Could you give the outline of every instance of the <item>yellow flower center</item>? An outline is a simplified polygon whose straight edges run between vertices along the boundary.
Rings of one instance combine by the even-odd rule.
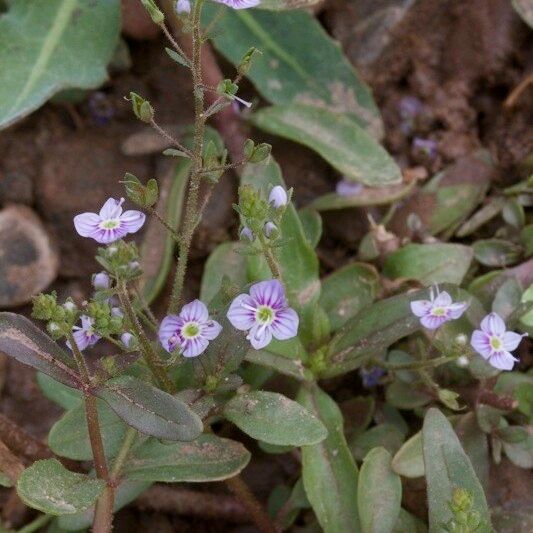
[[[493,349],[497,351],[501,349],[503,345],[503,344],[500,338],[496,337],[491,337],[490,340],[490,344]]]
[[[194,322],[188,322],[182,329],[182,335],[186,338],[190,338],[188,339],[194,338],[198,336],[200,332],[200,328],[198,324]]]
[[[268,324],[272,322],[274,318],[274,312],[272,308],[268,306],[261,306],[257,308],[256,315],[256,320],[262,324]]]

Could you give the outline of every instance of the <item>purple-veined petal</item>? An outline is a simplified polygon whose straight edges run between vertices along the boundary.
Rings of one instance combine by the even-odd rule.
[[[441,291],[436,297],[433,302],[434,307],[446,307],[452,304],[452,299],[450,295],[445,291]]]
[[[255,309],[257,306],[255,301],[248,294],[240,294],[234,299],[229,308],[227,313],[227,317],[231,324],[237,329],[242,331],[246,331],[253,327],[255,323]]]
[[[95,213],[86,212],[75,216],[73,220],[75,228],[79,235],[85,237],[92,237],[99,229],[99,224],[101,220],[99,216]]]
[[[226,5],[234,9],[242,9],[251,8],[259,5],[261,0],[214,0],[215,2]]]
[[[185,321],[206,322],[209,318],[209,313],[207,308],[205,304],[197,299],[185,305],[184,305],[180,312],[179,316]]]
[[[146,215],[140,211],[132,210],[128,210],[123,213],[119,218],[122,227],[126,229],[128,233],[134,233],[138,231],[144,224],[146,219]]]
[[[291,307],[277,312],[275,319],[270,326],[272,330],[272,335],[279,340],[286,340],[295,337],[297,334],[299,322],[299,318],[296,312]]]
[[[87,336],[85,330],[81,329],[72,333],[73,338],[79,350],[82,351],[88,347],[90,343],[90,337]],[[70,343],[71,342],[67,342],[67,346],[72,350]]]
[[[488,359],[491,355],[493,351],[490,343],[490,339],[489,335],[485,332],[480,330],[473,331],[470,344],[475,351],[481,355],[484,359]]]
[[[432,330],[439,328],[443,324],[448,321],[447,316],[439,316],[428,315],[421,317],[420,322],[425,328]]]
[[[287,193],[283,187],[278,185],[278,186],[273,187],[269,195],[268,201],[276,208],[281,207],[287,204],[288,200]]]
[[[199,355],[204,352],[208,345],[209,341],[201,336],[191,339],[186,339],[182,344],[182,355],[185,357],[195,357]]]
[[[176,315],[168,315],[162,320],[158,333],[158,337],[161,344],[166,351],[172,352],[174,348],[176,343],[170,343],[169,340],[172,337],[177,337],[183,325],[183,320]]]
[[[122,238],[127,235],[128,231],[124,226],[118,226],[112,229],[107,229],[99,228],[92,236],[93,239],[102,244],[108,244],[116,241]]]
[[[100,210],[99,215],[102,220],[114,219],[119,218],[122,213],[122,205],[125,201],[124,198],[117,200],[113,198],[109,198],[104,204]]]
[[[425,300],[419,300],[410,302],[410,307],[413,314],[418,317],[422,317],[426,315],[431,311],[432,305],[431,301]]]
[[[468,303],[463,302],[460,302],[456,303],[452,303],[451,305],[447,306],[447,310],[450,318],[453,319],[457,319],[461,317],[464,312],[468,309],[469,305]]]
[[[515,358],[509,352],[505,351],[500,351],[493,354],[489,359],[489,364],[495,368],[502,370],[512,370],[515,361],[519,360]]]
[[[82,315],[80,316],[81,324],[82,324],[81,329],[86,330],[91,328],[94,322],[92,318],[86,315]]]
[[[284,307],[286,303],[284,290],[282,285],[277,279],[271,279],[273,280],[264,281],[254,284],[250,289],[250,296],[260,305],[267,305],[277,309]]]
[[[248,340],[250,340],[252,346],[257,350],[261,349],[265,347],[271,342],[272,338],[272,332],[270,326],[267,326],[256,324],[251,329],[247,337]]]
[[[210,320],[203,324],[202,331],[201,335],[206,339],[210,341],[215,339],[220,333],[223,327],[215,320]]]
[[[522,339],[522,335],[515,333],[516,332],[507,331],[503,336],[503,346],[505,350],[510,352],[516,349],[520,343]]]
[[[484,318],[481,322],[480,326],[482,330],[490,335],[494,335],[499,336],[503,335],[506,329],[505,324],[501,317],[496,313],[492,312]]]

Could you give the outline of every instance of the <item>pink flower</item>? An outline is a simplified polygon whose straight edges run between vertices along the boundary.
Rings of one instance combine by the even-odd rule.
[[[101,337],[96,334],[93,329],[94,322],[93,318],[85,315],[81,315],[81,327],[77,326],[73,327],[72,334],[75,342],[79,350],[82,351],[88,347],[94,345]],[[70,342],[67,342],[67,346],[72,349]]]
[[[411,310],[415,316],[420,317],[420,322],[425,328],[433,330],[438,328],[443,324],[451,320],[458,319],[464,312],[468,308],[469,304],[465,302],[461,302],[453,303],[451,296],[445,290],[439,293],[437,288],[437,295],[435,296],[432,287],[430,290],[430,300],[418,300],[410,303]]]
[[[213,340],[220,334],[222,327],[219,323],[209,318],[208,310],[204,303],[199,300],[196,300],[184,306],[178,315],[169,315],[164,318],[159,329],[158,335],[161,344],[165,350],[171,353],[178,347],[184,357],[195,357],[203,353],[208,346],[209,341]]]
[[[285,297],[283,285],[276,279],[257,283],[251,286],[249,294],[241,294],[234,299],[227,313],[227,318],[236,329],[243,331],[249,331],[247,338],[254,348],[258,350],[268,345],[273,337],[279,340],[291,339],[297,335],[299,320],[297,313],[289,307]]]
[[[226,5],[234,9],[245,9],[255,7],[260,4],[260,0],[214,0],[215,2]]]
[[[107,244],[113,242],[122,238],[128,234],[137,232],[143,225],[145,221],[145,214],[139,211],[134,210],[130,210],[123,212],[122,205],[125,200],[121,197],[120,201],[109,198],[98,213],[85,212],[74,217],[74,224],[77,232],[84,237],[89,237],[102,244]]]
[[[481,329],[473,332],[471,339],[471,345],[477,353],[478,353],[494,367],[501,370],[512,370],[515,361],[519,361],[510,352],[517,348],[523,336],[511,331],[506,331],[506,327],[504,322],[498,314],[493,312],[486,316],[482,321],[480,325]]]

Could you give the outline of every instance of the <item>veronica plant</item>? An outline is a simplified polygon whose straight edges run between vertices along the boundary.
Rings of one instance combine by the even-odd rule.
[[[141,0],[148,13],[169,40],[168,56],[192,74],[195,118],[191,138],[175,139],[157,121],[157,108],[136,92],[128,96],[135,117],[154,128],[171,146],[164,154],[177,158],[176,177],[166,211],[161,210],[158,182],[125,174],[123,181],[127,197],[141,209],[124,209],[125,200],[108,199],[98,213],[81,213],[74,218],[73,231],[100,244],[95,257],[103,270],[92,277],[93,294],[86,302],[59,301],[55,293],[35,297],[32,317],[44,322],[48,335],[23,316],[0,313],[0,350],[38,370],[43,392],[67,410],[48,434],[49,457],[10,474],[23,503],[55,519],[53,527],[76,531],[91,526],[98,533],[111,531],[114,513],[155,483],[224,481],[261,532],[288,529],[303,509],[326,533],[425,530],[426,524],[402,507],[402,477],[426,477],[429,510],[427,520],[431,531],[490,531],[491,518],[484,492],[489,440],[495,462],[503,452],[520,467],[531,467],[530,439],[525,428],[531,417],[531,380],[511,371],[522,335],[508,330],[496,311],[505,311],[508,326],[527,333],[533,296],[505,272],[487,288],[481,275],[464,288],[475,255],[469,246],[440,241],[401,243],[386,227],[395,209],[374,225],[358,251],[367,262],[352,262],[322,278],[316,248],[321,236],[321,216],[312,209],[297,210],[268,144],[245,140],[231,163],[221,138],[206,126],[209,120],[237,100],[240,81],[247,75],[274,105],[249,119],[262,129],[305,142],[346,175],[327,206],[374,205],[379,194],[392,204],[410,192],[414,185],[401,183],[399,169],[377,142],[381,122],[367,89],[339,58],[338,48],[328,41],[320,49],[353,88],[362,105],[341,114],[310,73],[305,79],[313,93],[306,105],[290,84],[277,92],[265,80],[265,67],[251,68],[259,55],[254,47],[235,54],[257,20],[269,22],[274,13],[251,15],[242,11],[260,3],[254,0],[220,0],[217,7],[201,0],[158,3],[153,0]],[[216,247],[206,264],[199,298],[188,302],[185,293],[191,242],[221,176],[235,169],[241,178],[238,194],[239,240]],[[252,454],[238,439],[218,436],[221,427],[239,429],[257,442],[252,451],[290,454],[298,459],[296,482],[271,494],[270,514],[240,477]],[[163,268],[151,276],[164,279],[153,285],[143,253],[133,239],[145,224],[147,215],[159,223],[170,244],[169,265],[175,247],[178,253],[173,275]],[[202,47],[210,35],[218,49],[237,65],[236,75],[210,86],[204,78]],[[348,388],[385,389],[378,404],[371,396],[337,399],[323,388],[341,375]],[[164,285],[168,274],[171,278],[167,309],[159,317],[149,305],[155,296],[150,287]],[[290,13],[279,17],[302,23],[322,44],[324,36],[307,15]],[[223,10],[231,43],[212,31],[214,8]],[[409,426],[402,412],[411,409],[423,421],[421,430]],[[273,376],[287,380],[288,396],[270,390]],[[296,55],[302,52],[289,35],[281,44]],[[460,394],[465,382],[477,390],[474,400]],[[341,142],[337,147],[316,136],[316,129]],[[265,52],[287,57],[286,51],[267,46]],[[90,353],[96,346],[107,355],[98,359]],[[307,120],[322,126],[306,131]]]

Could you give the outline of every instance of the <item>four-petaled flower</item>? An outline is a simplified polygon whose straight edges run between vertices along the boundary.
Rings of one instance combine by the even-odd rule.
[[[99,213],[85,212],[74,217],[74,224],[77,232],[84,237],[89,237],[102,244],[106,244],[111,243],[122,238],[129,233],[135,233],[143,226],[146,217],[144,213],[136,210],[130,210],[123,212],[122,205],[125,199],[116,200],[113,198],[109,198],[102,207]]]
[[[279,340],[289,339],[297,335],[299,320],[297,313],[288,306],[283,287],[279,281],[274,279],[257,283],[251,286],[249,294],[241,294],[234,299],[228,311],[227,316],[232,325],[237,329],[243,331],[249,331],[247,338],[255,349],[261,349],[268,345],[273,337]]]
[[[213,340],[218,336],[222,329],[221,325],[217,322],[209,318],[208,310],[204,303],[199,300],[196,300],[184,306],[178,315],[169,315],[164,318],[160,326],[158,335],[161,344],[165,350],[171,353],[178,347],[183,357],[195,357],[201,354],[208,347],[209,341]]]
[[[80,352],[90,346],[94,345],[101,337],[95,333],[93,328],[94,322],[93,318],[85,315],[80,316],[82,326],[74,326],[72,330],[72,335],[77,346]],[[70,342],[67,342],[67,346],[72,349]]]
[[[519,360],[509,353],[517,348],[523,336],[511,331],[506,331],[506,326],[503,320],[498,314],[493,312],[486,316],[482,321],[480,325],[481,330],[475,330],[472,335],[471,340],[471,345],[477,353],[478,353],[494,367],[501,370],[512,370],[515,361]]]
[[[234,9],[245,9],[255,7],[260,4],[261,0],[214,0],[215,2],[223,4],[228,6]]]
[[[430,300],[417,300],[410,303],[411,310],[415,316],[420,317],[420,322],[425,328],[433,330],[438,328],[443,324],[451,320],[458,319],[465,311],[468,308],[469,304],[465,302],[460,302],[454,303],[450,295],[445,291],[437,292],[436,297],[431,287],[430,292]]]

